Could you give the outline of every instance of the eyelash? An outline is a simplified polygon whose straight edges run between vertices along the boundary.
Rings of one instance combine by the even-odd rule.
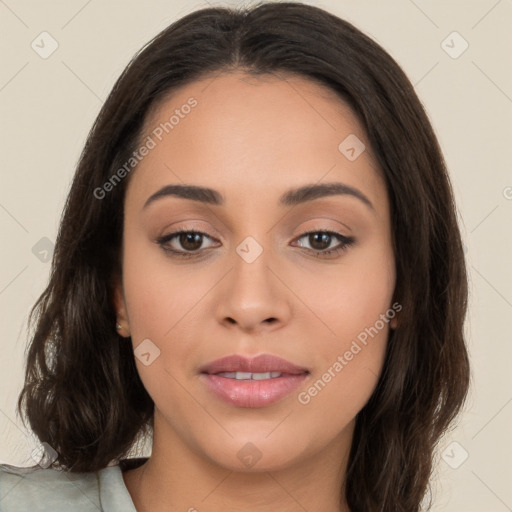
[[[325,249],[321,251],[305,248],[306,251],[311,253],[314,257],[321,258],[325,258],[336,254],[340,254],[348,249],[352,245],[356,242],[354,237],[348,237],[336,232],[324,230],[318,230],[314,231],[309,231],[297,236],[296,241],[308,235],[315,234],[325,234],[336,237],[340,240],[341,245],[332,249]],[[199,251],[189,252],[180,251],[167,247],[166,244],[179,235],[184,233],[188,234],[203,235],[210,239],[214,238],[205,233],[185,228],[181,228],[171,233],[158,238],[156,242],[164,251],[172,256],[176,256],[182,258],[190,258],[199,256]]]

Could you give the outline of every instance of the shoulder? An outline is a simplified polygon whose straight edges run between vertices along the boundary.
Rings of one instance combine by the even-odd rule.
[[[101,510],[98,490],[99,486],[97,473],[71,473],[49,468],[43,468],[39,466],[24,468],[2,464],[0,468],[0,509],[6,512],[29,511],[34,512],[66,509],[80,511]]]
[[[40,512],[53,511],[96,512],[104,510],[127,510],[135,510],[123,481],[121,470],[118,466],[112,466],[96,472],[80,473],[73,473],[50,468],[42,468],[38,466],[26,468],[0,464],[0,511],[5,512]]]

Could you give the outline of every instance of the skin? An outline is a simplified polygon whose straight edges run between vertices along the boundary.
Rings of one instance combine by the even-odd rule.
[[[329,88],[295,76],[265,76],[258,80],[239,71],[192,83],[175,92],[147,118],[145,137],[193,96],[199,104],[150,151],[130,177],[125,202],[122,281],[116,286],[114,299],[122,336],[131,336],[134,349],[148,337],[161,353],[148,367],[136,358],[139,375],[155,404],[153,456],[141,467],[124,473],[125,483],[139,512],[173,510],[224,511],[348,511],[341,492],[357,414],[371,397],[382,369],[389,330],[396,327],[396,316],[306,405],[299,402],[298,394],[309,389],[350,347],[353,340],[391,307],[395,278],[388,198],[384,182],[373,158],[363,128],[349,108]],[[231,405],[218,400],[199,379],[198,367],[229,354],[259,355],[265,353],[277,355],[311,371],[302,386],[271,406],[250,409]],[[373,209],[352,195],[330,195],[291,207],[277,204],[281,195],[292,187],[338,181],[358,189],[373,203]],[[148,197],[165,185],[186,183],[214,188],[226,198],[225,205],[210,205],[173,196],[164,197],[142,209]],[[182,227],[207,233],[198,243],[200,256],[187,259],[167,254],[155,240]],[[332,231],[356,240],[342,252],[322,258],[313,256],[324,248],[339,246],[339,238],[318,246],[304,232]],[[337,148],[349,134],[355,134],[367,148],[355,161],[349,161]],[[248,264],[235,250],[248,235],[254,238],[264,250],[254,262]],[[236,453],[250,441],[262,456],[252,467],[245,466]],[[178,236],[166,246],[186,252]]]

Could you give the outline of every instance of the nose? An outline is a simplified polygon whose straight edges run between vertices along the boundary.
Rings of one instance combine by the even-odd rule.
[[[217,303],[216,312],[217,320],[226,327],[233,329],[237,328],[245,332],[272,331],[280,328],[289,322],[292,312],[292,301],[293,294],[287,286],[286,277],[279,272],[279,267],[273,264],[269,257],[269,251],[264,250],[256,260],[249,263],[236,254],[233,259],[233,266],[224,279],[217,291]]]

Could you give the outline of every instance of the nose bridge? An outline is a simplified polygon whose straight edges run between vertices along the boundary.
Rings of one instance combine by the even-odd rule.
[[[275,252],[268,247],[264,247],[254,236],[248,236],[236,246],[232,261],[232,267],[226,278],[226,282],[218,298],[217,315],[220,322],[236,323],[245,330],[254,329],[263,322],[281,323],[287,321],[290,313],[289,296],[286,292],[286,288],[275,275],[274,264],[272,256]],[[265,240],[269,240],[269,236]]]
[[[254,295],[268,294],[273,286],[270,279],[271,254],[272,252],[267,242],[265,247],[252,236],[248,236],[236,247],[235,251],[236,255],[233,259],[233,265],[232,278],[238,291],[246,293],[253,289]]]

